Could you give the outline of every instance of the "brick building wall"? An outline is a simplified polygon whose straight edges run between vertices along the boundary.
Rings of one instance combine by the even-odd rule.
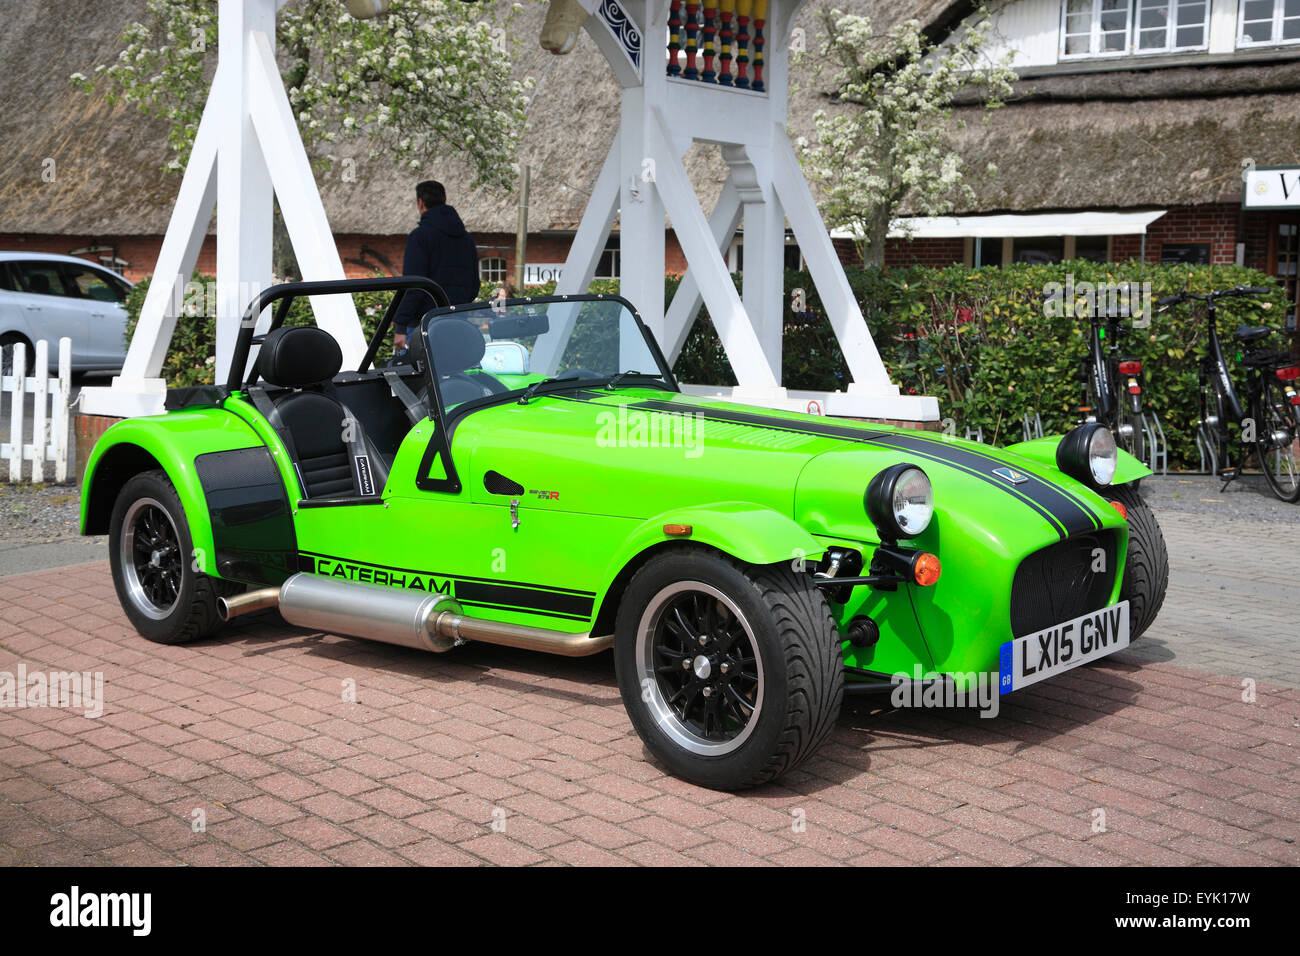
[[[1244,212],[1233,203],[1172,208],[1147,229],[1146,261],[1160,263],[1164,244],[1210,243],[1211,262],[1221,264],[1235,263],[1237,242],[1245,242],[1245,264],[1260,269],[1267,269],[1268,214]],[[130,263],[122,272],[133,282],[153,273],[162,236],[0,235],[0,250],[64,253],[89,246],[110,246],[117,257]],[[406,233],[387,235],[339,234],[335,238],[347,277],[363,277],[376,270],[400,272]],[[884,263],[890,267],[917,265],[940,267],[965,262],[965,241],[958,239],[888,239]],[[567,258],[572,235],[548,233],[529,236],[526,260],[530,263],[562,263]],[[481,257],[504,258],[509,278],[515,273],[515,237],[513,233],[475,233]],[[1115,262],[1139,257],[1141,236],[1114,236],[1111,257]],[[666,272],[680,275],[688,265],[674,233],[666,232]],[[215,274],[216,261],[215,235],[206,237],[196,267],[204,274]],[[843,265],[850,266],[860,263],[852,241],[837,238],[832,242]]]

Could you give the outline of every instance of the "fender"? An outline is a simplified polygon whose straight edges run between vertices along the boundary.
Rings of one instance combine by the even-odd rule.
[[[195,466],[196,455],[261,446],[262,442],[250,427],[237,416],[216,407],[122,420],[105,431],[88,458],[83,485],[81,508],[81,534],[106,534],[118,489],[135,474],[156,466],[163,469],[177,492],[189,526],[199,568],[204,574],[217,575],[211,519]]]
[[[1059,472],[1056,463],[1056,449],[1063,437],[1058,435],[1035,439],[1005,447],[1005,451],[1016,454]],[[1119,448],[1117,456],[1117,464],[1115,477],[1112,482],[1112,486],[1134,482],[1153,474],[1152,470],[1125,450]],[[1066,481],[1070,479],[1062,474]]]
[[[643,555],[656,547],[675,542],[693,542],[713,547],[746,563],[761,565],[794,560],[798,558],[817,559],[824,553],[826,546],[788,516],[766,507],[749,502],[718,502],[664,512],[640,524],[625,540],[606,570],[599,593],[597,621],[612,623],[612,608],[608,602],[616,589],[621,591],[620,578],[628,578]],[[670,537],[663,530],[666,524],[691,525],[690,536]]]

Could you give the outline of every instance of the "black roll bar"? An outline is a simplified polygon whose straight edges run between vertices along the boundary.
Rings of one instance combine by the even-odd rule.
[[[232,392],[241,388],[245,380],[249,355],[254,344],[260,344],[264,337],[255,335],[258,317],[270,304],[281,302],[274,313],[268,333],[281,327],[295,298],[306,296],[384,291],[396,291],[370,343],[358,371],[364,371],[373,360],[390,326],[402,299],[408,290],[417,290],[428,294],[435,304],[430,308],[443,308],[451,304],[447,295],[438,284],[423,276],[397,276],[305,282],[283,283],[272,286],[258,294],[244,311],[225,388]],[[250,384],[256,381],[257,373],[254,369],[249,380]]]

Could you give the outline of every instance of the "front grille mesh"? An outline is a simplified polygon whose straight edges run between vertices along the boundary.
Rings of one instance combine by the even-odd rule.
[[[1018,567],[1013,581],[1011,597],[1011,620],[1013,636],[1018,637],[1030,634],[1105,606],[1110,598],[1117,568],[1117,548],[1115,532],[1107,530],[1091,534],[1075,536],[1029,555]]]

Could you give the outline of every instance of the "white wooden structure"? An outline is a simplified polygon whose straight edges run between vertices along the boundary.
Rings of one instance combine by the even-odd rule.
[[[623,90],[620,123],[568,257],[559,293],[586,291],[616,216],[620,216],[623,294],[636,305],[671,359],[679,352],[701,302],[707,306],[740,384],[734,389],[692,388],[764,406],[887,419],[938,420],[935,398],[904,395],[890,382],[786,134],[789,36],[801,0],[709,0],[714,6],[683,0],[556,0],[575,11],[605,57]],[[217,227],[217,381],[225,380],[242,308],[270,280],[272,193],[277,195],[305,280],[342,278],[342,267],[274,59],[276,0],[220,0],[218,66],[146,301],[121,374],[110,387],[83,390],[83,412],[124,416],[161,412],[166,387],[159,375],[188,281],[216,205],[220,212]],[[792,394],[781,386],[784,233],[789,221],[853,378],[844,392]],[[705,216],[683,166],[682,157],[693,142],[717,143],[731,171],[712,216]],[[338,338],[348,365],[365,351],[359,321],[347,296],[313,301],[317,322]],[[664,309],[665,217],[675,230],[690,265],[673,303]],[[724,41],[738,49],[746,29],[758,83],[741,68],[723,81]],[[742,227],[745,247],[744,294],[738,296],[722,253]],[[384,10],[385,0],[349,0],[348,8],[363,15]],[[668,36],[670,16],[678,21],[675,50],[642,39]],[[535,367],[547,368],[547,356],[538,355]]]
[[[304,280],[344,279],[343,268],[275,60],[275,14],[283,0],[219,0],[218,64],[153,277],[121,374],[107,387],[83,389],[80,408],[84,413],[126,417],[161,412],[166,388],[160,372],[200,249],[217,208],[217,316],[216,381],[226,379],[242,312],[248,302],[271,282],[273,194],[277,197]],[[351,297],[333,296],[312,299],[316,322],[337,338],[346,364],[359,362],[366,346]]]
[[[12,374],[0,376],[0,415],[8,404],[9,421],[8,441],[0,442],[0,460],[8,461],[10,482],[15,483],[23,479],[24,463],[30,464],[28,477],[35,483],[46,482],[46,461],[54,462],[54,482],[62,483],[68,480],[69,434],[68,414],[71,385],[71,339],[64,337],[59,340],[57,379],[50,379],[48,371],[48,342],[42,339],[35,344],[32,371],[28,374],[27,345],[0,346],[0,368],[11,364]],[[25,433],[28,395],[32,403],[32,434],[29,442]]]
[[[621,121],[573,242],[557,293],[585,292],[593,276],[616,215],[620,218],[621,293],[634,303],[672,361],[680,351],[701,303],[707,307],[740,384],[734,388],[688,387],[691,392],[726,395],[747,403],[830,414],[912,420],[938,420],[936,398],[902,395],[888,377],[786,133],[789,37],[801,0],[723,0],[710,4],[673,0],[567,0],[588,13],[582,24],[606,59],[622,88]],[[854,380],[844,392],[795,394],[781,387],[785,223],[789,222]],[[711,216],[703,212],[682,161],[693,142],[717,144],[730,172]],[[677,235],[689,266],[671,305],[663,307],[666,218]],[[738,295],[724,257],[739,229],[744,231],[744,295]],[[727,51],[736,57],[744,46],[749,67],[762,66],[758,84],[741,66],[721,63]],[[670,37],[669,47],[644,38]]]

